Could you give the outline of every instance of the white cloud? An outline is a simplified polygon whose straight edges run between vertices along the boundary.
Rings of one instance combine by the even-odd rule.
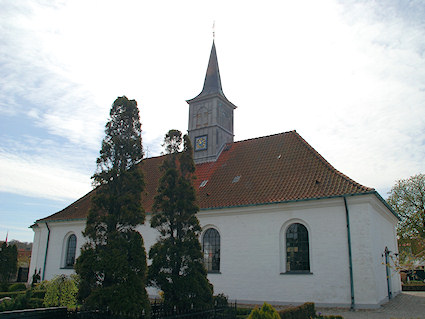
[[[185,101],[197,95],[202,87],[211,43],[212,21],[216,20],[216,41],[221,74],[225,95],[239,107],[235,112],[235,132],[237,140],[295,129],[335,167],[362,184],[386,190],[398,179],[424,171],[425,142],[421,136],[425,128],[425,60],[425,30],[420,1],[402,5],[394,1],[383,4],[366,1],[341,2],[329,0],[300,2],[265,1],[261,2],[218,1],[206,10],[205,5],[197,1],[164,2],[103,1],[101,11],[97,3],[89,1],[64,1],[54,5],[43,1],[31,1],[10,5],[0,3],[0,104],[0,114],[5,117],[27,116],[33,119],[33,124],[45,132],[47,137],[35,137],[33,145],[21,140],[22,136],[15,137],[15,146],[11,149],[13,136],[1,131],[1,173],[8,174],[9,185],[0,181],[1,190],[48,196],[80,195],[75,189],[85,189],[99,149],[110,106],[116,97],[123,95],[137,100],[140,107],[144,144],[149,156],[159,155],[164,134],[172,127],[186,132],[188,107]],[[37,192],[34,187],[47,178]],[[43,146],[38,152],[36,143]]]
[[[2,178],[0,185],[0,191],[20,194],[26,196],[56,199],[74,199],[80,197],[90,190],[90,183],[86,175],[79,173],[81,172],[71,170],[64,167],[58,167],[56,163],[48,162],[43,162],[41,157],[27,160],[20,157],[0,152],[0,174]]]

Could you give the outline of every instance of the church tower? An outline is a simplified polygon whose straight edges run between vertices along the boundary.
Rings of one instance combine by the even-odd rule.
[[[233,130],[233,112],[236,106],[229,101],[225,96],[222,89],[215,45],[213,41],[210,57],[203,87],[201,93],[194,98],[186,101],[189,105],[189,118],[188,131],[194,150],[194,159],[195,163],[211,162],[216,160],[227,143],[233,142],[234,135]]]

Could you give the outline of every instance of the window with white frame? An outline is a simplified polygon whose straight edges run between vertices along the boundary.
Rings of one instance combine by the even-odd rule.
[[[77,239],[75,234],[73,234],[68,237],[66,246],[65,257],[65,268],[73,268],[75,262],[76,248]]]
[[[307,228],[303,225],[299,223],[293,223],[287,228],[285,236],[286,244],[286,272],[310,272],[309,247],[309,237]]]
[[[202,246],[204,258],[204,263],[208,272],[211,273],[216,273],[220,272],[220,235],[217,230],[213,228],[208,228],[205,232],[202,239]]]

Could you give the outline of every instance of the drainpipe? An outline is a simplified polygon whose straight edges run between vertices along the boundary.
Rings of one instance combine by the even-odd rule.
[[[387,286],[388,296],[389,300],[392,299],[391,283],[390,284],[391,276],[389,266],[389,260],[388,258],[390,254],[390,251],[389,251],[387,246],[386,246],[384,251],[385,257],[386,274],[387,282]]]
[[[47,222],[45,223],[48,231],[47,237],[46,248],[44,261],[43,270],[42,281],[46,280],[45,279],[45,276],[46,266],[48,250],[49,244],[50,234],[50,230]]]
[[[343,197],[344,201],[346,215],[347,233],[348,243],[349,263],[350,282],[351,294],[351,302],[350,311],[354,311],[355,304],[354,293],[353,269],[352,257],[351,242],[350,226],[349,217],[349,212],[347,203],[346,196]]]

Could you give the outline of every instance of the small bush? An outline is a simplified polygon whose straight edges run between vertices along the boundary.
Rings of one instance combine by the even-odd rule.
[[[57,275],[52,280],[47,283],[47,290],[44,297],[44,305],[47,307],[56,307],[60,306],[67,307],[75,307],[77,303],[78,283],[78,276],[72,275],[69,277],[65,275]]]
[[[31,291],[31,295],[33,298],[37,298],[44,299],[46,292],[46,290],[33,290]]]
[[[5,300],[1,302],[0,303],[0,312],[13,310],[13,304],[14,304],[13,300]]]
[[[35,308],[42,308],[43,306],[43,298],[30,298],[28,301],[28,308],[34,309]]]
[[[213,296],[214,305],[217,307],[227,307],[228,305],[228,297],[221,293],[222,294],[220,294]]]
[[[237,308],[236,313],[238,315],[249,315],[253,309],[251,308]]]
[[[257,307],[251,311],[250,316],[249,314],[248,319],[280,319],[278,312],[269,304],[265,302],[261,308],[259,310]]]
[[[26,285],[23,283],[16,283],[14,284],[13,284],[9,287],[8,291],[10,292],[21,291],[25,291],[26,289]]]
[[[281,319],[297,319],[314,318],[316,317],[315,308],[315,307],[314,303],[305,303],[305,304],[295,307],[285,309],[281,310],[278,312],[280,316]]]

